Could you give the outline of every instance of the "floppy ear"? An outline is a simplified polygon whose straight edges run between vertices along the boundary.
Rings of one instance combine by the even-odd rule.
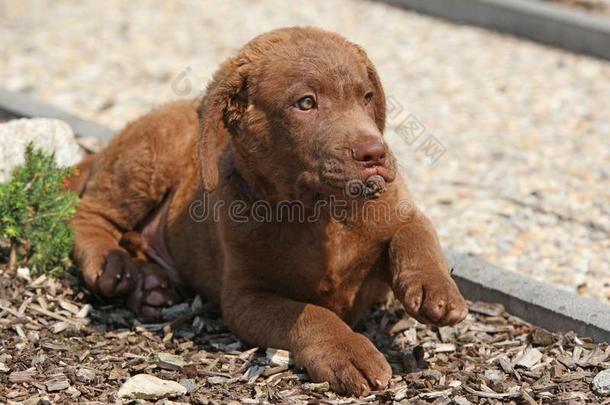
[[[373,98],[373,106],[376,125],[382,134],[384,130],[386,118],[386,100],[385,95],[381,81],[375,67],[368,57],[363,48],[358,45],[353,44],[366,67],[368,75],[375,88],[375,94]]]
[[[223,64],[214,76],[206,91],[198,110],[200,126],[200,135],[198,145],[198,156],[201,169],[201,173],[204,191],[211,192],[217,187],[219,179],[218,161],[221,153],[224,149],[231,133],[235,131],[247,106],[246,71],[246,63],[233,58]]]

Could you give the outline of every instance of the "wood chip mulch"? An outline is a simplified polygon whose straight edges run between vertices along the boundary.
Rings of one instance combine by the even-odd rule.
[[[610,0],[546,0],[564,5],[570,7],[581,10],[594,13],[601,15],[610,16]]]
[[[499,304],[471,303],[471,311],[466,321],[456,327],[430,328],[404,317],[404,311],[393,301],[373,311],[358,330],[371,338],[387,357],[394,371],[390,386],[365,398],[346,398],[329,391],[326,383],[310,383],[303,370],[294,369],[288,352],[245,347],[224,325],[217,308],[196,297],[190,302],[177,305],[164,312],[164,322],[156,324],[142,324],[128,311],[119,306],[96,300],[73,278],[54,279],[45,276],[29,278],[23,270],[19,273],[0,268],[0,403],[15,404],[97,404],[121,402],[117,393],[122,384],[132,376],[143,373],[180,383],[187,393],[171,400],[158,398],[158,404],[186,403],[201,404],[254,404],[275,403],[320,404],[375,403],[457,405],[506,403],[541,404],[610,404],[610,397],[597,396],[591,389],[592,380],[598,372],[610,368],[610,347],[573,334],[552,334],[510,315]],[[152,398],[131,403],[156,403]]]

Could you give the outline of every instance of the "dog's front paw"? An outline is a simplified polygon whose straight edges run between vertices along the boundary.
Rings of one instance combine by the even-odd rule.
[[[89,280],[85,275],[85,280],[92,290],[106,297],[126,297],[127,305],[137,314],[147,319],[158,319],[163,308],[173,305],[177,299],[177,293],[164,270],[154,263],[140,262],[133,259],[127,252],[120,250],[112,250],[107,254],[102,266],[102,270]]]
[[[127,252],[120,250],[112,250],[107,254],[102,268],[92,282],[94,283],[93,289],[103,295],[109,297],[125,296],[136,286],[137,266]]]
[[[399,281],[400,291],[398,298],[402,303],[407,313],[420,322],[440,326],[453,325],[462,321],[468,315],[468,307],[456,284],[449,276],[442,275],[412,274],[407,276],[403,275]]]
[[[351,332],[351,333],[332,342],[312,345],[296,354],[297,365],[305,367],[312,381],[317,382],[327,381],[331,389],[337,393],[358,396],[368,395],[371,390],[383,389],[387,386],[392,374],[391,368],[384,357],[366,337],[360,334]]]

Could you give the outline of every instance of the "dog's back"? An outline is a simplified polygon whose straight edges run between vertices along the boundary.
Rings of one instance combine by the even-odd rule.
[[[193,100],[181,100],[172,102],[153,110],[132,122],[117,135],[104,150],[98,153],[87,155],[77,166],[76,172],[68,181],[67,187],[81,196],[86,195],[88,182],[94,180],[101,165],[110,164],[122,166],[132,163],[136,165],[147,164],[139,159],[130,159],[125,157],[125,152],[130,151],[137,155],[148,155],[152,158],[159,158],[164,162],[155,162],[158,167],[166,167],[160,163],[172,162],[169,167],[175,167],[192,162],[194,145],[198,127],[196,104]]]

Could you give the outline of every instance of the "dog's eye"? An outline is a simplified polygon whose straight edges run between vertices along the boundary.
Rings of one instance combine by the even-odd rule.
[[[299,109],[303,111],[308,111],[312,109],[316,106],[316,103],[313,97],[309,96],[305,96],[297,101],[294,106]]]
[[[373,97],[374,93],[372,92],[367,92],[364,97],[365,103],[368,104],[371,100]]]

